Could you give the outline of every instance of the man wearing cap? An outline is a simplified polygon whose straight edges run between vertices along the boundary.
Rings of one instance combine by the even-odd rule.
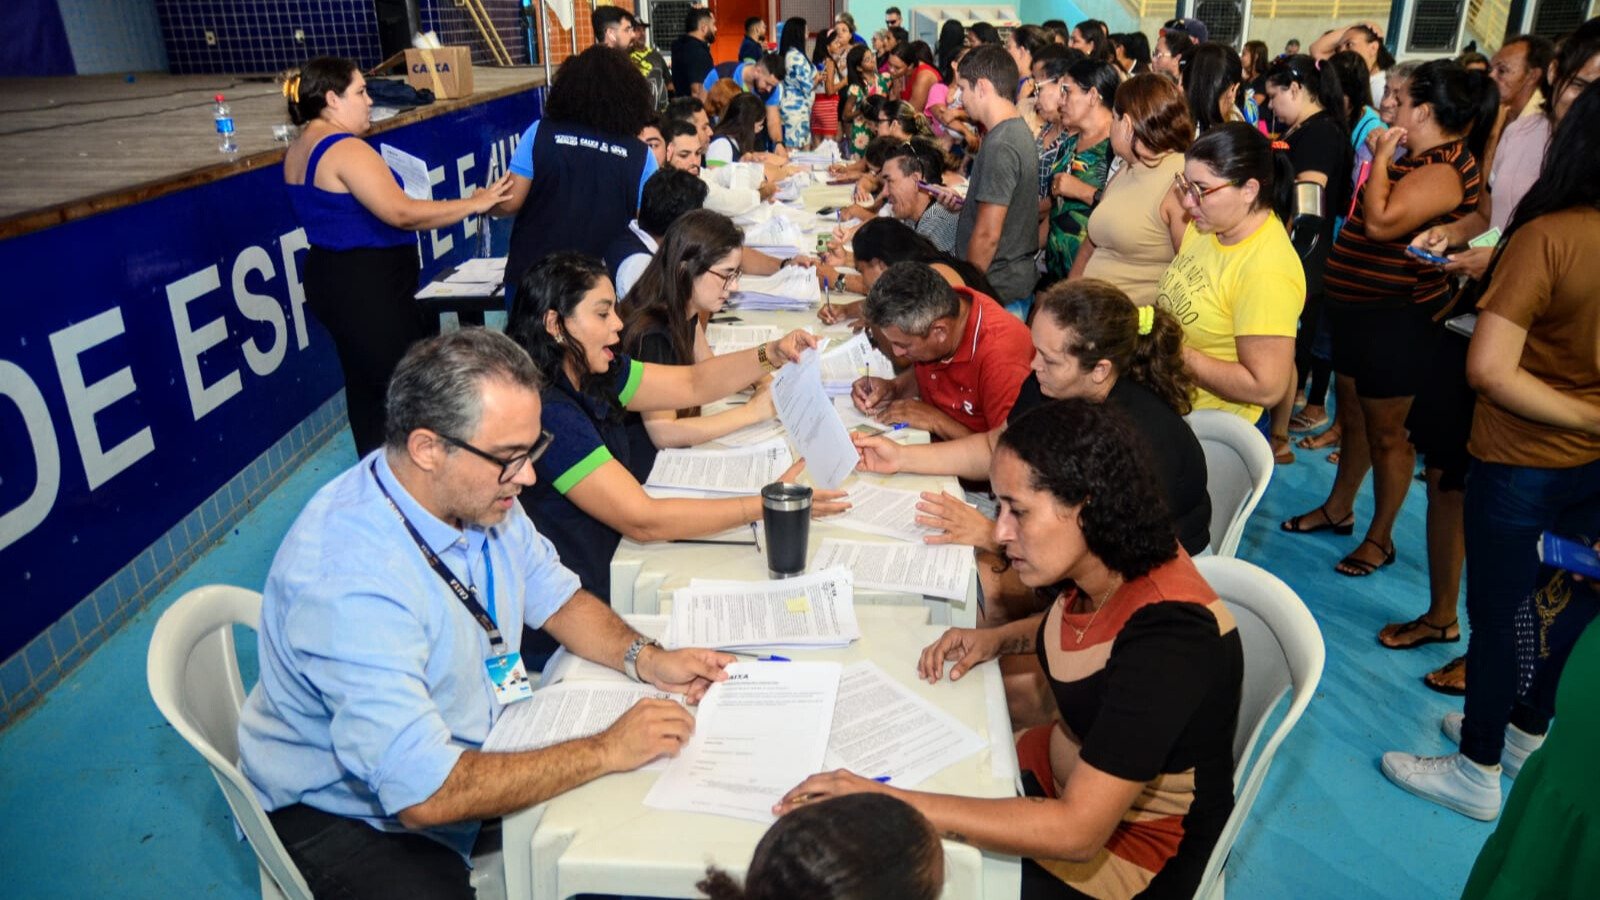
[[[648,41],[648,33],[649,23],[635,18],[633,41],[629,55],[631,60],[650,84],[654,108],[659,112],[664,111],[669,98],[668,82],[670,71],[665,59],[661,55]]]

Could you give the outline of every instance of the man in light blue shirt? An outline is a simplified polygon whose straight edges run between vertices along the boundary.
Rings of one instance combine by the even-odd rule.
[[[610,772],[631,770],[662,755],[675,755],[692,730],[693,717],[675,700],[642,700],[600,735],[523,753],[485,753],[478,749],[504,709],[486,661],[518,652],[523,627],[544,628],[575,653],[696,701],[733,657],[705,650],[665,651],[641,636],[580,585],[523,512],[516,495],[535,480],[531,460],[549,443],[540,426],[539,373],[524,351],[503,334],[469,328],[414,345],[392,376],[388,394],[386,444],[322,488],[302,512],[279,549],[265,586],[260,629],[260,678],[242,710],[239,732],[241,766],[313,892],[352,896],[471,896],[466,862],[482,821],[535,804]]]

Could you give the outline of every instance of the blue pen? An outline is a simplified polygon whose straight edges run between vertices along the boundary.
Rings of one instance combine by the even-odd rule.
[[[889,430],[892,431],[898,431],[909,427],[909,423],[905,422],[900,422],[892,425]]]
[[[721,650],[721,652],[758,661],[783,662],[791,662],[792,660],[786,657],[778,655],[763,655],[726,650]]]
[[[891,779],[891,776],[886,775],[882,776],[878,776],[872,779],[874,781],[878,783],[889,783]]]

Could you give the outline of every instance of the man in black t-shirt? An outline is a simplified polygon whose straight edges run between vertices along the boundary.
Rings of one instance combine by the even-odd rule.
[[[692,96],[703,100],[704,90],[702,82],[715,65],[710,48],[715,39],[716,28],[714,15],[708,8],[690,8],[685,23],[686,32],[672,44],[672,81],[675,94],[680,97]]]

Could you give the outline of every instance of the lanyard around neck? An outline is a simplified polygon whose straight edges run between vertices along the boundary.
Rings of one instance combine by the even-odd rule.
[[[464,585],[460,581],[427,545],[413,524],[398,507],[392,496],[377,475],[374,461],[370,468],[374,480],[394,513],[403,525],[430,567],[446,584],[462,603],[487,634],[494,654],[503,655],[506,651],[506,644],[496,622],[478,599],[476,591]],[[485,559],[487,570],[486,586],[493,601],[493,575],[486,544]]]

